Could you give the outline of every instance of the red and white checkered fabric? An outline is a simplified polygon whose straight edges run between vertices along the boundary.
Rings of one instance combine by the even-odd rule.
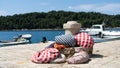
[[[53,48],[48,48],[39,52],[37,52],[33,55],[31,61],[32,59],[32,62],[40,64],[38,63],[46,63],[50,62],[55,59],[59,56],[59,51],[57,49]]]
[[[94,44],[94,39],[87,33],[82,32],[80,33],[75,35],[75,38],[77,42],[77,46],[78,45],[81,47],[88,48],[92,48]]]

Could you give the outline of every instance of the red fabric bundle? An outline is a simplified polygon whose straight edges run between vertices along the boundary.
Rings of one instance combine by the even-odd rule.
[[[59,56],[59,51],[57,49],[53,48],[48,48],[39,52],[36,52],[32,57],[31,61],[35,63],[39,63],[37,64],[42,63],[48,63],[55,59]]]
[[[75,35],[75,38],[77,42],[77,46],[78,45],[81,47],[88,48],[92,48],[94,44],[94,41],[92,37],[87,33],[82,32],[80,33]]]
[[[54,49],[55,48],[59,50],[66,48],[66,46],[64,45],[55,43],[54,45]]]

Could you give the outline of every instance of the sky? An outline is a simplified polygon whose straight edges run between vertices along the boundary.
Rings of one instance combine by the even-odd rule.
[[[35,12],[48,12],[54,10],[59,11],[61,10],[66,11],[81,12],[99,12],[103,14],[114,15],[120,14],[120,0],[0,0],[0,16],[4,16],[17,14],[21,14]]]

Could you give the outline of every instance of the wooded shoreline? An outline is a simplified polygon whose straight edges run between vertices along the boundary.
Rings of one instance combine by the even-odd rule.
[[[69,12],[65,11],[51,11],[46,13],[44,12],[34,12],[22,14],[17,14],[10,16],[0,16],[0,28],[1,26],[0,30],[18,29],[62,29],[63,26],[62,25],[68,21],[78,21],[76,22],[81,23],[83,28],[88,28],[95,24],[102,24],[104,22],[106,25],[106,27],[120,27],[120,17],[119,13],[118,15],[110,15],[94,12],[77,12],[67,11]]]

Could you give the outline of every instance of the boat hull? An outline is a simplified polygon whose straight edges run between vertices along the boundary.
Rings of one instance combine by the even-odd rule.
[[[120,36],[120,31],[103,31],[102,33],[107,36]]]
[[[0,43],[0,47],[5,46],[12,45],[25,44],[32,42],[30,40],[32,36],[31,34],[24,34],[22,35],[18,35],[18,36],[13,38],[13,41],[1,41]]]

